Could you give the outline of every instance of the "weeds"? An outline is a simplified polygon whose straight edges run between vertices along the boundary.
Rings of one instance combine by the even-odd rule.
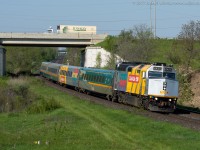
[[[183,73],[179,73],[178,75],[179,85],[179,104],[183,104],[183,102],[191,101],[194,95],[194,94],[191,89],[190,78],[189,80],[189,75],[184,75]]]
[[[25,110],[29,113],[41,113],[54,110],[55,109],[60,108],[60,106],[53,98],[49,100],[45,100],[45,98],[37,95],[33,93],[30,89],[30,82],[28,78],[24,77],[18,77],[20,78],[11,79],[7,80],[7,83],[1,81],[0,86],[0,112],[19,112]]]
[[[28,111],[26,112],[30,114],[35,113],[43,113],[47,112],[52,111],[58,108],[61,108],[61,105],[54,99],[53,98],[45,100],[45,99],[41,97],[40,100],[37,101],[28,107],[26,111]]]

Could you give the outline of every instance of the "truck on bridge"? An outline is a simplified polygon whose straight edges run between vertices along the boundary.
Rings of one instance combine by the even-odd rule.
[[[76,33],[91,34],[96,34],[96,26],[84,26],[70,25],[57,25],[57,33]]]

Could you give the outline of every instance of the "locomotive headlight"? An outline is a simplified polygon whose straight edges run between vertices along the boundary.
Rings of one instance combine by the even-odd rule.
[[[163,82],[163,90],[166,90],[167,86],[167,82]]]
[[[171,99],[168,100],[171,102]]]
[[[156,100],[158,100],[157,96],[155,99]]]

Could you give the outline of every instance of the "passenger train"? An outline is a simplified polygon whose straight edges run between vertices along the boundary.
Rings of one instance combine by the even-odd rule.
[[[98,93],[102,94],[106,96],[108,100],[115,101],[121,103],[127,104],[138,107],[143,107],[143,108],[151,111],[166,112],[172,112],[176,109],[176,105],[178,97],[178,88],[179,84],[176,78],[176,72],[172,65],[168,65],[168,66],[164,63],[156,63],[130,62],[123,62],[116,65],[116,70],[107,70],[74,66],[59,64],[48,62],[43,62],[41,66],[40,72],[41,76],[45,77],[62,85],[66,85],[73,86],[77,90],[81,92],[88,93]]]

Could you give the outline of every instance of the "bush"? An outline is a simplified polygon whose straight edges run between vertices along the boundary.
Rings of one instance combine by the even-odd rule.
[[[11,79],[7,80],[7,82],[6,86],[1,84],[2,87],[3,85],[3,88],[0,88],[0,96],[1,94],[0,101],[0,112],[16,112],[24,110],[24,109],[33,102],[36,97],[33,93],[30,92],[29,88],[29,84],[28,79],[24,77],[20,77],[20,78]]]
[[[61,105],[53,98],[45,100],[45,99],[41,97],[38,101],[34,102],[33,104],[28,107],[26,111],[28,111],[26,112],[30,114],[35,113],[43,113],[55,110],[56,109],[61,108]]]
[[[28,78],[23,77],[19,77],[21,78],[12,79],[11,78],[8,82],[9,89],[10,91],[15,93],[15,94],[24,98],[27,98],[29,91],[29,83],[27,79]]]
[[[19,112],[25,110],[29,113],[42,113],[55,110],[56,109],[61,107],[61,106],[54,98],[45,100],[45,98],[34,94],[34,93],[31,92],[30,88],[30,84],[31,84],[28,79],[29,78],[23,77],[18,77],[20,78],[8,79],[6,85],[4,81],[0,82],[0,112],[12,112],[10,113]],[[2,89],[1,87],[2,85]]]
[[[177,101],[181,104],[183,104],[183,102],[191,101],[194,95],[194,94],[191,89],[190,79],[190,75],[187,75],[182,73],[178,73],[179,87],[179,101]]]
[[[55,59],[56,53],[57,52],[56,48],[49,48],[41,47],[43,48],[37,47],[29,48],[31,47],[6,47],[7,51],[7,56],[6,60],[7,68],[7,72],[8,72],[15,75],[26,74],[28,75],[32,73],[37,73],[41,65],[41,62],[46,61],[50,61],[54,59]]]

